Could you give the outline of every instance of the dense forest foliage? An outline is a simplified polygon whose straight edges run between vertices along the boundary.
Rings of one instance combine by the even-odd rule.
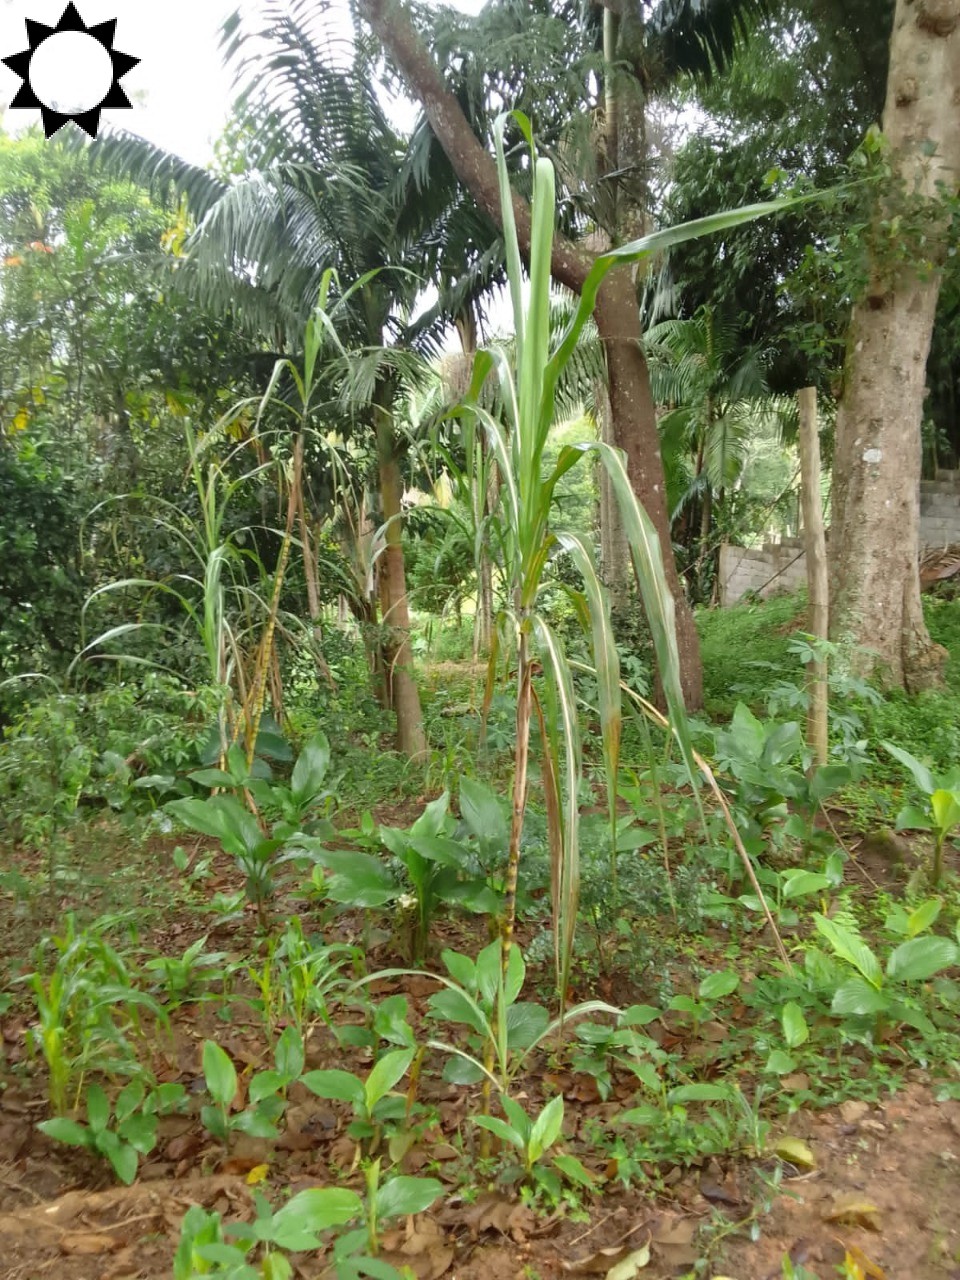
[[[477,15],[399,0],[256,0],[225,22],[223,48],[238,97],[211,164],[199,168],[123,130],[43,132],[0,117],[0,816],[0,1238],[11,1276],[421,1280],[559,1276],[939,1280],[960,1260],[954,1189],[960,1114],[960,594],[959,0],[655,0],[649,3],[491,0]],[[743,595],[724,566],[772,547],[769,574]],[[922,529],[921,491],[945,510],[934,545]],[[782,591],[783,548],[810,587]]]

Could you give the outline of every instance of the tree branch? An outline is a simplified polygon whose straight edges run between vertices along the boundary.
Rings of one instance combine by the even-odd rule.
[[[495,161],[476,137],[456,98],[446,85],[439,70],[401,2],[397,0],[359,0],[358,9],[395,61],[408,87],[423,107],[426,117],[460,180],[488,216],[502,229],[499,185]],[[579,294],[592,264],[593,259],[564,237],[557,235],[554,240],[551,273],[557,282]],[[531,233],[530,206],[514,193],[513,200],[520,251],[526,260],[529,256]]]

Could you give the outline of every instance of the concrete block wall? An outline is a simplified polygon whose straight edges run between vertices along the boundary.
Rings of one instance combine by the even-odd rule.
[[[761,598],[798,589],[806,580],[805,558],[800,539],[785,539],[779,544],[767,543],[761,548],[752,549],[728,544],[720,548],[720,601],[722,606],[733,604],[745,594],[754,593]],[[960,471],[938,471],[934,479],[920,481],[920,542],[922,547],[941,548],[948,545],[960,545]]]
[[[768,543],[762,548],[753,549],[727,544],[720,549],[720,605],[732,604],[749,592],[764,598],[779,593],[796,591],[805,581],[805,559],[800,539],[785,539],[779,544]]]
[[[920,545],[937,548],[960,543],[960,472],[950,471],[938,471],[935,479],[920,481]]]

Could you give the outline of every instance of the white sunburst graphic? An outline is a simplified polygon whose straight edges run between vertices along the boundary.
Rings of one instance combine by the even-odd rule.
[[[54,28],[31,19],[25,21],[30,48],[1,60],[24,82],[10,103],[10,109],[39,109],[45,134],[48,139],[71,120],[93,138],[97,136],[103,109],[130,109],[132,104],[118,81],[138,64],[141,60],[113,49],[117,23],[116,19],[87,27],[72,0]]]

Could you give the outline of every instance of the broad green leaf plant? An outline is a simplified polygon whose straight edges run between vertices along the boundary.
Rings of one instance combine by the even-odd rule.
[[[506,967],[513,937],[521,840],[528,791],[531,718],[536,714],[542,730],[543,754],[541,769],[550,834],[556,969],[561,994],[567,989],[579,895],[578,837],[582,752],[572,669],[562,641],[541,606],[548,563],[562,553],[574,563],[583,583],[578,612],[591,644],[596,675],[611,828],[615,834],[616,779],[619,763],[621,730],[620,671],[607,594],[598,576],[594,549],[582,535],[553,526],[553,497],[558,481],[590,451],[597,451],[617,498],[652,639],[671,732],[694,781],[696,772],[679,677],[674,601],[667,586],[656,528],[633,494],[621,452],[601,442],[563,448],[553,469],[545,473],[544,454],[555,419],[557,385],[591,316],[601,284],[611,269],[637,262],[681,242],[744,222],[783,207],[783,202],[752,206],[661,231],[599,255],[585,283],[577,308],[554,348],[550,347],[551,257],[556,211],[556,181],[553,163],[537,154],[528,118],[517,112],[511,114],[529,142],[533,191],[528,303],[524,305],[523,272],[504,147],[505,115],[497,119],[495,135],[508,275],[515,330],[514,359],[497,347],[478,353],[462,414],[469,426],[483,431],[499,472],[499,566],[509,602],[500,619],[500,630],[516,650],[516,733],[512,810],[502,924],[503,963]],[[500,413],[493,413],[480,393],[491,375],[497,380]],[[546,677],[535,682],[534,674],[541,663]]]
[[[908,769],[927,803],[926,810],[914,805],[905,805],[898,814],[896,822],[897,829],[914,829],[931,831],[934,845],[930,879],[935,888],[941,884],[944,872],[943,860],[946,842],[960,827],[960,766],[956,766],[945,776],[935,778],[928,767],[906,750],[888,742],[883,742],[886,751]]]

